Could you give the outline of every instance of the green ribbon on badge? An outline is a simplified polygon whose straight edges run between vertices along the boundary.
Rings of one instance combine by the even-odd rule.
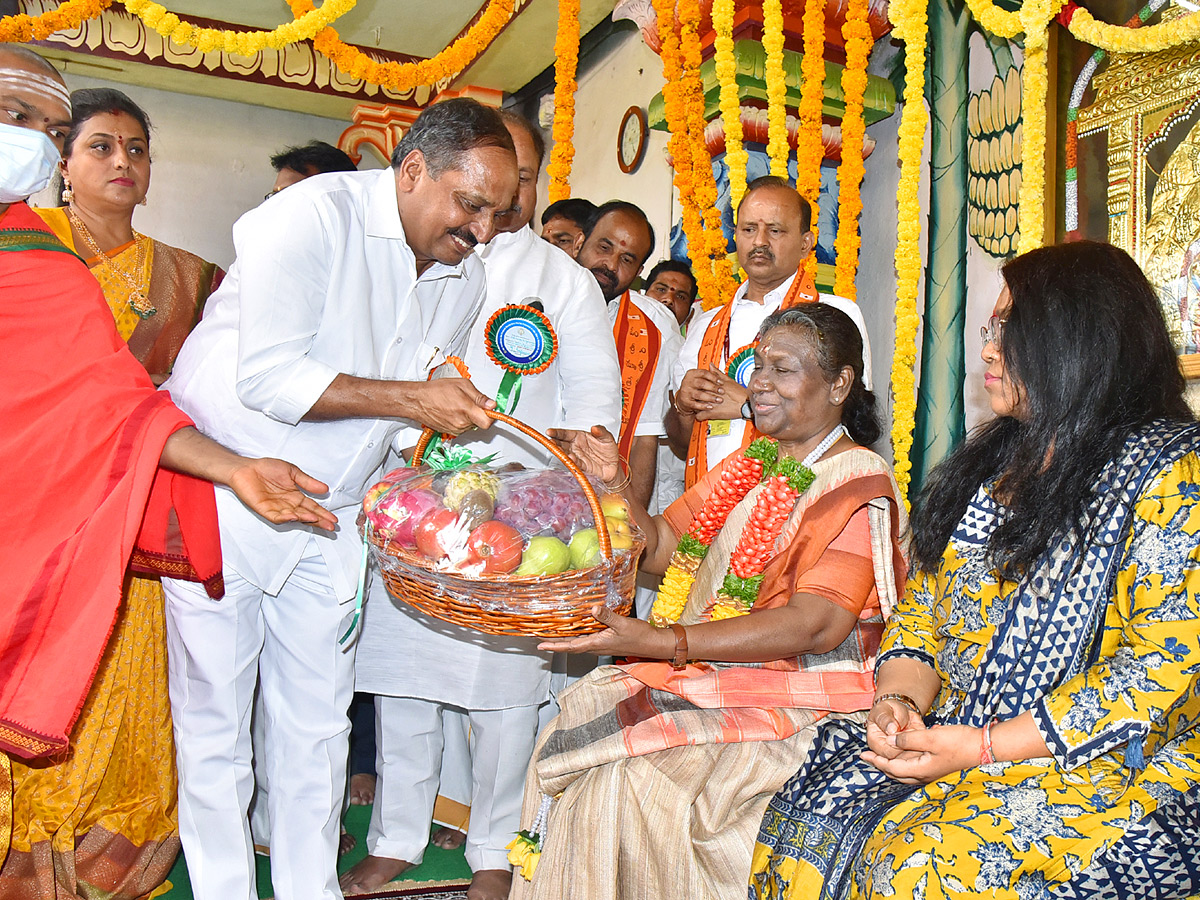
[[[735,352],[729,361],[727,368],[727,375],[743,387],[747,387],[754,367],[754,353],[757,343],[755,342],[744,347]]]
[[[519,402],[522,378],[527,375],[534,375],[545,371],[557,356],[557,336],[549,320],[541,310],[531,305],[513,304],[500,309],[489,319],[485,331],[486,350],[489,358],[505,371],[496,395],[497,411],[511,415]]]

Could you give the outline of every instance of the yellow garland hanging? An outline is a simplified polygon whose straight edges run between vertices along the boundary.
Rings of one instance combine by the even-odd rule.
[[[80,26],[83,22],[97,17],[112,4],[113,0],[67,0],[56,8],[35,16],[20,14],[6,16],[0,19],[0,42],[10,42],[23,43],[32,40],[43,40],[56,32],[74,29]]]
[[[720,106],[725,136],[725,161],[729,174],[731,206],[735,212],[745,194],[748,154],[744,147],[739,93],[736,81],[736,65],[732,35],[732,27],[735,8],[734,0],[714,0],[711,16],[714,29],[715,68],[720,88]]]
[[[852,300],[856,298],[855,280],[861,243],[857,222],[862,211],[861,187],[864,171],[862,150],[865,128],[863,113],[867,77],[866,68],[873,41],[868,19],[868,0],[850,0],[842,30],[847,58],[841,81],[844,98],[844,111],[841,128],[842,136],[841,163],[838,170],[839,199],[839,225],[835,245],[837,263],[834,293]]]
[[[924,136],[929,117],[924,103],[925,81],[925,55],[927,36],[927,5],[921,0],[893,0],[889,8],[896,36],[904,41],[906,74],[903,109],[899,131],[900,180],[897,193],[898,237],[894,258],[897,275],[897,300],[895,314],[895,348],[892,367],[893,419],[892,437],[894,473],[904,501],[908,506],[907,489],[911,479],[911,450],[915,420],[915,367],[918,327],[917,296],[920,274],[920,213],[919,188]]]
[[[391,61],[380,63],[356,48],[341,41],[335,28],[324,28],[313,40],[314,49],[326,56],[341,71],[351,77],[375,84],[398,93],[406,93],[418,86],[435,84],[456,77],[489,46],[512,16],[515,0],[489,0],[482,14],[464,35],[433,57],[416,62],[402,63]],[[287,0],[295,16],[313,9],[312,0]]]
[[[1079,40],[1110,52],[1139,53],[1164,50],[1200,39],[1200,12],[1194,12],[1175,20],[1138,28],[1112,25],[1098,21],[1084,8],[1075,6],[1068,28],[1071,34]]]
[[[1046,121],[1048,34],[1047,27],[1063,0],[1027,0],[1020,13],[1025,26],[1024,56],[1022,76],[1022,179],[1019,195],[1018,218],[1018,252],[1023,253],[1042,246],[1044,233],[1044,198]]]
[[[552,133],[554,143],[547,171],[549,177],[548,196],[551,203],[570,197],[570,175],[574,156],[573,137],[575,109],[576,77],[580,36],[580,0],[559,0],[559,17],[555,43],[555,111]]]
[[[824,94],[825,3],[821,0],[807,0],[803,17],[803,52],[801,66],[801,97],[798,108],[797,161],[796,189],[813,206],[813,229],[815,233],[821,181],[820,167],[825,153],[822,138],[822,113]]]
[[[994,0],[965,0],[972,15],[982,28],[989,33],[996,36],[1011,39],[1022,33],[1024,29],[1019,13],[1006,11],[995,5]]]
[[[786,84],[783,63],[783,20],[781,0],[763,0],[763,46],[766,53],[765,78],[767,91],[768,135],[767,153],[771,163],[769,174],[787,179],[789,147],[786,123]]]
[[[312,39],[318,33],[355,6],[357,0],[326,0],[319,9],[312,9],[271,31],[236,31],[198,27],[181,19],[152,0],[125,0],[124,6],[129,13],[139,18],[148,27],[177,44],[194,46],[203,52],[219,49],[247,57],[268,48],[278,50],[295,42]]]

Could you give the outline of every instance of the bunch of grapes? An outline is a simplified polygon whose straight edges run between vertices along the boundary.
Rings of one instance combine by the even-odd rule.
[[[494,518],[514,528],[527,538],[542,535],[554,536],[565,542],[579,529],[592,526],[594,522],[590,507],[577,481],[567,472],[547,470],[523,476],[511,477],[504,480],[495,505]]]

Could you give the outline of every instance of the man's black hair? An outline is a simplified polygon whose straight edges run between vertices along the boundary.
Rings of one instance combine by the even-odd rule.
[[[586,243],[597,223],[607,215],[614,212],[624,212],[632,215],[643,222],[648,232],[650,240],[650,246],[639,265],[643,265],[654,249],[656,240],[654,229],[644,211],[634,203],[621,200],[610,200],[597,208],[584,228],[584,239]]]
[[[426,169],[434,180],[440,178],[443,172],[456,167],[461,156],[469,151],[485,147],[498,147],[515,154],[515,149],[509,132],[498,110],[468,98],[455,98],[433,104],[421,113],[394,149],[390,165],[397,166],[415,149],[423,154]]]
[[[271,164],[277,173],[286,168],[306,176],[330,172],[355,171],[357,167],[349,156],[337,147],[320,140],[314,140],[304,145],[291,147],[271,157]]]
[[[687,277],[691,283],[691,298],[695,300],[698,290],[698,284],[689,264],[680,260],[672,259],[667,259],[661,261],[653,267],[643,283],[646,288],[653,284],[660,274],[664,272],[672,272],[681,274]]]
[[[566,198],[554,202],[547,207],[541,217],[541,225],[546,225],[552,218],[559,217],[569,220],[582,230],[586,228],[597,208],[594,204],[583,198]]]

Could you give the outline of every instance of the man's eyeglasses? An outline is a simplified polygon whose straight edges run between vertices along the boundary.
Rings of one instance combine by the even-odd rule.
[[[981,328],[981,338],[984,345],[991,343],[998,349],[1001,345],[1002,333],[1005,320],[996,315],[992,315],[989,319],[987,325]]]

